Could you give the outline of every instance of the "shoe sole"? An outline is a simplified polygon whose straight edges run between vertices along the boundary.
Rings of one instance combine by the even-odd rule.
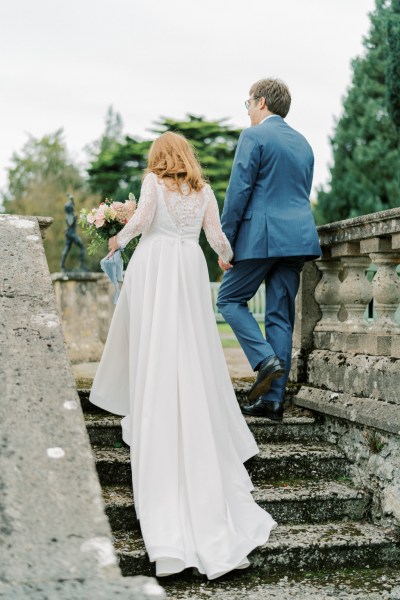
[[[242,408],[241,410],[242,414],[258,418],[267,418],[273,421],[278,422],[282,422],[283,420],[283,416],[281,417],[274,416],[270,414],[254,414],[254,412],[248,412]]]
[[[269,391],[272,381],[281,378],[285,374],[284,370],[279,369],[270,375],[271,376],[266,377],[257,384],[254,384],[254,387],[250,391],[247,397],[249,401],[255,399]]]
[[[278,418],[273,416],[265,415],[265,418],[267,418],[271,420],[272,421],[277,422],[281,422],[283,421],[283,417],[278,417]]]

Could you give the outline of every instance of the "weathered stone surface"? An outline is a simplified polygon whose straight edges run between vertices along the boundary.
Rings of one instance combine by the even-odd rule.
[[[363,398],[352,396],[344,393],[332,392],[328,390],[322,390],[306,386],[302,386],[294,400],[296,405],[328,415],[334,416],[360,425],[364,425],[400,436],[400,409],[398,404],[392,404],[382,401],[369,398]]]
[[[365,355],[370,355],[378,357],[395,357],[398,352],[397,348],[399,336],[395,335],[395,331],[385,335],[382,331],[374,332],[373,328],[363,321],[364,332],[347,330],[314,331],[314,345],[316,349],[324,349],[335,352],[346,353],[357,353]],[[341,326],[345,329],[345,324]]]
[[[349,257],[358,256],[360,252],[360,246],[359,242],[355,241],[348,242],[343,242],[332,245],[330,249],[332,258],[345,257]]]
[[[104,505],[81,409],[70,367],[37,218],[0,215],[0,444],[0,546],[2,550],[0,564],[0,580],[3,597],[12,598],[15,590],[43,585],[53,588],[59,580],[81,580],[80,586],[87,580],[115,581],[121,576],[112,543],[110,527],[104,512]],[[133,593],[119,597],[137,597]]]
[[[190,583],[170,582],[166,580],[164,585],[169,596],[175,600],[241,600],[375,600],[400,600],[400,573],[394,572],[387,569],[372,570],[365,568],[361,570],[346,569],[342,571],[313,574],[304,574],[296,577],[292,572],[284,576],[277,576],[253,575],[250,580],[243,573],[239,576],[216,582],[195,581]]]
[[[289,407],[284,416],[283,422],[274,422],[266,419],[251,417],[245,417],[248,425],[253,434],[257,439],[258,443],[263,444],[279,441],[306,442],[316,442],[319,438],[319,425],[313,417],[307,416],[291,416],[293,408]],[[85,420],[90,440],[93,445],[104,446],[110,446],[121,445],[122,441],[121,424],[121,417],[98,411],[93,413],[85,413]]]
[[[308,384],[314,387],[330,390],[334,392],[347,393],[353,396],[367,397],[392,403],[400,404],[400,360],[392,357],[372,356],[361,354],[356,355],[342,352],[334,352],[327,350],[315,350],[308,356]]]
[[[400,411],[399,406],[370,399],[350,397],[344,394],[335,393],[304,387],[300,391],[295,401],[301,406],[305,406],[326,414],[322,426],[326,440],[341,449],[352,464],[350,473],[355,484],[371,491],[371,515],[375,523],[400,526]]]
[[[122,578],[115,581],[87,580],[63,580],[52,582],[34,582],[13,586],[0,584],[0,599],[7,600],[49,600],[166,600],[166,595],[163,589],[155,579],[137,576]]]
[[[284,444],[259,445],[260,452],[246,463],[246,467],[251,477],[254,482],[291,479],[304,477],[328,479],[347,475],[348,466],[343,454],[337,448],[317,443],[312,444],[306,443],[288,443]]]
[[[338,481],[287,480],[287,482],[276,482],[272,484],[259,484],[253,492],[253,496],[257,503],[274,517],[279,524],[322,523],[321,522],[346,520],[351,521],[363,519],[369,506],[370,499],[368,494],[362,490],[356,489]],[[132,490],[131,486],[108,486],[102,489],[108,517],[113,531],[139,531],[139,526],[134,509]]]
[[[269,540],[265,545],[255,549],[250,555],[251,565],[247,573],[266,574],[287,573],[289,568],[291,572],[341,568],[345,566],[366,565],[373,567],[389,566],[396,567],[400,560],[400,544],[395,533],[377,528],[370,524],[350,523],[332,523],[313,525],[293,525],[281,526],[272,532]],[[117,532],[115,536],[115,546],[119,555],[122,572],[126,575],[143,574],[153,574],[153,566],[149,563],[143,543],[139,537],[126,532]]]
[[[326,479],[347,475],[347,463],[342,453],[336,448],[324,445],[312,444],[292,444],[278,444],[260,445],[260,453],[246,463],[246,467],[254,482],[290,479],[310,476]],[[129,450],[125,448],[116,448],[94,447],[93,450],[101,485],[130,485],[131,477]]]
[[[112,301],[114,291],[112,285],[103,273],[53,273],[52,278],[54,286],[58,309],[61,316],[63,331],[67,343],[69,356],[72,363],[82,363],[99,361],[103,350],[104,344],[114,308]]]
[[[325,247],[345,242],[350,242],[381,236],[399,233],[400,229],[400,208],[396,208],[387,210],[324,225],[318,227],[319,238],[321,246]]]
[[[293,335],[293,346],[296,350],[307,351],[313,347],[313,331],[317,322],[321,317],[321,311],[315,299],[315,289],[321,278],[321,274],[318,270],[315,262],[306,262],[301,275],[301,281],[298,293],[296,299],[296,317]]]
[[[386,526],[400,526],[399,504],[400,474],[400,445],[398,436],[374,429],[353,424],[349,421],[325,416],[325,429],[327,442],[334,443],[340,448],[351,462],[350,474],[355,485],[362,486],[371,492],[371,504],[370,511],[373,522]]]
[[[34,218],[36,218],[38,222],[40,229],[42,239],[44,239],[48,228],[54,221],[55,220],[51,217],[38,216]],[[10,214],[9,217],[11,216]]]

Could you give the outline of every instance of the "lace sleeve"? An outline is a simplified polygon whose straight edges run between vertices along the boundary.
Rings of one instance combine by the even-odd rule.
[[[222,230],[220,220],[218,205],[214,194],[211,188],[208,186],[206,192],[209,197],[203,219],[203,227],[208,242],[213,249],[223,261],[226,263],[230,262],[233,257],[233,253],[229,242]]]
[[[155,177],[156,177],[152,172],[145,177],[142,184],[140,196],[137,208],[134,214],[121,231],[117,234],[116,239],[119,247],[125,247],[131,239],[147,230],[150,226],[153,220],[157,204],[157,193]]]

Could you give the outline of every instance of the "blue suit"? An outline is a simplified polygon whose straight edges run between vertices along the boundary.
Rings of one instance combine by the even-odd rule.
[[[294,321],[294,305],[304,261],[318,258],[322,254],[309,199],[312,182],[314,158],[312,150],[306,139],[291,127],[278,115],[273,115],[260,124],[244,130],[239,138],[221,220],[223,230],[230,242],[234,253],[234,267],[224,274],[217,302],[220,311],[235,333],[253,369],[264,359],[274,354],[284,361],[286,366],[286,377],[273,381],[270,391],[262,398],[266,400],[282,401],[291,362],[292,336]],[[266,284],[266,315],[265,320],[266,340],[247,306],[247,302],[256,293],[263,280]]]

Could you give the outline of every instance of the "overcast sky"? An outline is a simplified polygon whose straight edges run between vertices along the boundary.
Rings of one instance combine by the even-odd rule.
[[[369,28],[368,13],[374,8],[375,0],[185,0],[0,0],[0,188],[6,184],[6,168],[13,151],[19,151],[30,133],[38,138],[63,126],[68,147],[74,159],[84,161],[83,147],[101,135],[107,108],[110,104],[122,115],[125,133],[148,138],[153,121],[161,115],[181,119],[189,112],[211,119],[228,117],[231,124],[242,128],[249,125],[244,103],[252,82],[266,76],[279,77],[287,82],[292,92],[292,107],[286,121],[308,138],[315,152],[315,186],[328,182],[331,155],[328,137],[333,133],[334,121],[341,114],[341,101],[351,81],[351,60],[363,53],[362,40]]]

